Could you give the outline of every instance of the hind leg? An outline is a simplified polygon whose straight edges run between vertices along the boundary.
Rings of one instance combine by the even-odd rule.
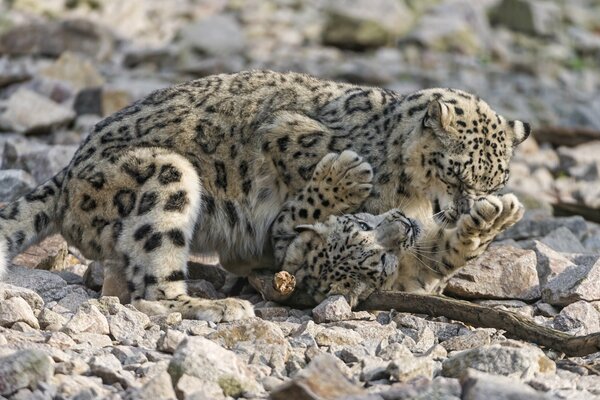
[[[71,213],[65,218],[68,230],[92,258],[113,260],[109,263],[109,279],[104,293],[118,294],[120,289],[117,281],[123,277],[127,287],[126,291],[135,307],[149,314],[160,314],[170,312],[180,312],[185,318],[218,321],[234,320],[254,315],[249,302],[237,299],[210,300],[189,297],[186,290],[187,262],[190,244],[199,218],[202,189],[197,172],[186,158],[163,149],[141,148],[127,152],[110,165],[96,165],[84,171],[79,180],[71,185],[71,203],[81,207],[70,207]],[[91,188],[88,181],[102,173],[102,184]]]

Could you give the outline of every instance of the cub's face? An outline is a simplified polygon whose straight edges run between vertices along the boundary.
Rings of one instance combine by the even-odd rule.
[[[328,296],[337,294],[344,295],[353,307],[358,301],[365,298],[375,290],[390,287],[398,267],[398,256],[405,251],[409,251],[414,245],[420,233],[420,228],[416,221],[406,217],[396,208],[388,212],[378,215],[364,213],[333,216],[324,222],[311,225],[301,225],[296,228],[301,233],[292,244],[291,248],[303,255],[304,259],[301,269],[294,272],[299,286],[308,291],[318,302]]]
[[[437,181],[439,190],[437,200],[445,199],[441,204],[466,198],[470,199],[496,193],[505,186],[509,176],[509,164],[515,147],[528,137],[530,130],[529,124],[519,121],[509,121],[499,115],[480,99],[464,92],[453,91],[431,102],[422,121],[422,135],[428,139],[421,155],[421,161],[424,166],[426,176]]]

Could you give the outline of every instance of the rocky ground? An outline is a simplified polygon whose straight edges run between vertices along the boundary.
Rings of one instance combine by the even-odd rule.
[[[383,86],[404,92],[431,86],[451,86],[475,92],[508,117],[531,121],[536,134],[519,148],[513,162],[510,186],[528,207],[526,217],[451,281],[447,294],[526,315],[539,324],[576,335],[600,332],[600,225],[600,174],[600,7],[595,0],[555,1],[497,0],[472,1],[350,0],[178,0],[169,2],[145,0],[14,0],[0,2],[0,202],[9,202],[62,169],[94,122],[157,88],[212,73],[253,68],[303,71],[327,78]],[[0,284],[0,396],[18,399],[167,398],[192,399],[250,398],[299,399],[551,399],[600,399],[600,353],[570,359],[552,350],[506,338],[502,330],[474,328],[456,321],[387,311],[352,313],[343,299],[333,297],[313,310],[296,310],[263,301],[246,286],[239,295],[256,303],[256,319],[219,325],[182,319],[178,313],[152,319],[113,298],[99,298],[103,270],[54,237],[18,256],[6,282]],[[199,295],[215,298],[230,293],[230,281],[219,268],[192,265],[192,289]]]

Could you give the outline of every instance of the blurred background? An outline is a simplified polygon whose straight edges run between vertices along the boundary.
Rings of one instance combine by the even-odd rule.
[[[301,71],[325,78],[390,88],[404,93],[427,87],[454,87],[477,93],[506,117],[529,121],[535,129],[534,137],[521,146],[513,164],[510,189],[518,192],[529,208],[542,214],[579,214],[600,222],[600,2],[596,0],[476,0],[73,0],[2,0],[0,7],[0,202],[10,201],[60,170],[70,159],[82,137],[95,122],[156,89],[211,74],[257,68]]]

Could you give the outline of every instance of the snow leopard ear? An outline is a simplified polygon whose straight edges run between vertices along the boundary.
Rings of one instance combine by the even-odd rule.
[[[443,102],[438,100],[433,100],[429,105],[423,121],[424,126],[430,127],[435,130],[447,131],[448,129],[453,123],[455,119],[455,114],[453,110],[447,105]]]
[[[515,147],[527,139],[531,132],[530,126],[527,122],[523,122],[518,120],[513,120],[508,122],[513,132],[513,147]]]
[[[322,228],[321,224],[303,224],[295,226],[295,230],[297,233],[310,232],[319,237],[323,239],[325,231]]]

